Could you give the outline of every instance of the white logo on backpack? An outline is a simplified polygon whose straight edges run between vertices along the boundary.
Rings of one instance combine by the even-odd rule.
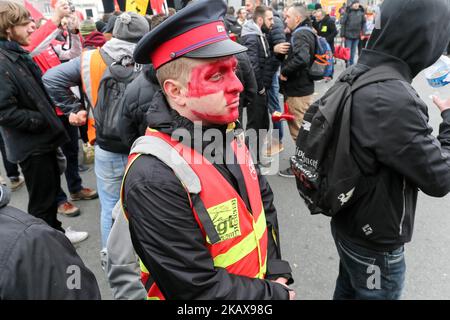
[[[311,127],[311,122],[310,122],[303,120],[302,126],[304,131],[310,131]]]
[[[338,200],[342,201],[341,202],[341,206],[342,206],[349,201],[351,197],[352,197],[355,190],[355,188],[354,188],[349,191],[349,192],[345,194],[343,193],[338,196]]]

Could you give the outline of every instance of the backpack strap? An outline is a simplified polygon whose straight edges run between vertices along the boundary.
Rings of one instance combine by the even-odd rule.
[[[384,65],[383,65],[372,68],[357,78],[355,82],[352,85],[352,90],[351,88],[352,93],[363,87],[373,83],[382,82],[390,80],[402,80],[403,78],[399,72],[394,69]]]

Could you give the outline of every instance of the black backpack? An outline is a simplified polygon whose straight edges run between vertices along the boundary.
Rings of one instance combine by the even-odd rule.
[[[105,71],[100,82],[96,106],[93,110],[93,114],[95,119],[96,141],[101,148],[108,151],[116,153],[123,153],[125,154],[129,152],[129,148],[122,142],[120,128],[120,122],[122,118],[122,102],[125,91],[127,87],[137,76],[139,72],[135,70],[134,64],[128,66],[124,66],[119,62],[114,62],[109,59],[105,59],[105,55],[102,56],[109,67]]]
[[[367,191],[370,185],[363,175],[360,168],[351,153],[350,147],[352,94],[357,90],[372,83],[401,78],[396,72],[389,68],[382,66],[371,69],[366,66],[357,64],[344,72],[330,89],[326,92],[324,96],[312,104],[306,113],[296,141],[296,154],[289,159],[296,178],[297,188],[300,195],[304,200],[311,214],[323,214],[329,216],[335,216],[340,210],[351,205],[362,195]]]

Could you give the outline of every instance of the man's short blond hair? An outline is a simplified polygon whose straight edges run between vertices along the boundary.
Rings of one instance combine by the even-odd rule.
[[[156,76],[161,87],[165,91],[163,86],[165,81],[170,79],[180,81],[184,85],[188,84],[191,68],[197,64],[195,60],[184,57],[181,57],[177,59],[167,63],[160,67],[156,72]]]
[[[0,38],[4,38],[4,39],[8,38],[7,29],[15,26],[20,25],[26,24],[30,22],[30,14],[28,10],[23,6],[15,2],[9,1],[0,1]]]

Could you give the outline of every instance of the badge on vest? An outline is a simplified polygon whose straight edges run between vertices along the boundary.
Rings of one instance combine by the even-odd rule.
[[[209,215],[218,233],[220,238],[220,242],[237,237],[241,235],[237,199],[235,198],[228,201],[222,203],[213,207],[207,209]],[[210,243],[208,236],[207,238],[207,242]]]

